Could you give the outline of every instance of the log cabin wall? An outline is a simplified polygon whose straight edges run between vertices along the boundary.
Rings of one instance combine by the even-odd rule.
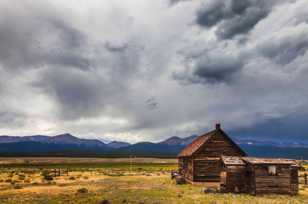
[[[237,146],[236,146],[224,136],[222,131],[217,131],[217,133],[210,138],[194,155],[197,157],[216,157],[220,158],[222,155],[229,156],[246,156],[240,150]]]
[[[178,159],[179,163],[179,173],[185,177],[186,178],[192,181],[193,181],[193,162],[192,158],[188,157],[182,157]]]
[[[221,162],[220,158],[216,157],[208,158],[200,158],[198,157],[194,159],[193,165],[194,169],[193,173],[194,177],[194,181],[199,182],[204,182],[208,181],[210,182],[219,181],[220,179],[220,173],[222,169]]]
[[[194,159],[190,158],[188,160],[188,169],[186,177],[191,181],[195,180],[194,179],[194,175],[193,173],[194,169],[193,171],[194,167],[193,164],[193,160]]]
[[[201,182],[209,181],[211,182],[220,181],[220,173],[222,170],[221,155],[232,156],[244,156],[242,152],[231,142],[224,136],[222,131],[217,131],[217,133],[210,138],[194,155],[195,159],[194,160],[194,181]]]
[[[216,123],[215,130],[211,131],[196,138],[195,140],[182,150],[178,156],[179,160],[179,171],[186,179],[197,182],[215,181],[218,182],[220,181],[220,173],[222,169],[221,157],[222,155],[231,156],[246,156],[246,153],[239,148],[224,132],[220,127],[220,125]]]
[[[182,176],[183,175],[185,170],[184,167],[185,169],[184,165],[184,161],[182,160],[184,160],[183,156],[182,158],[178,158],[178,166],[179,172]]]
[[[255,194],[270,194],[274,193],[279,194],[292,194],[291,187],[291,169],[290,165],[281,165],[257,164],[259,165],[254,165],[252,166],[254,174],[255,182],[255,186],[252,186],[252,188],[255,188]],[[276,169],[274,173],[270,173],[271,169]]]
[[[245,157],[238,157],[222,156],[223,171],[221,173],[221,188],[223,192],[248,193],[253,195],[264,194],[285,194],[296,195],[298,192],[298,167],[294,160],[282,159],[261,158]]]
[[[253,166],[248,164],[246,167],[245,178],[246,192],[253,195],[256,195],[256,189],[255,174]]]
[[[221,173],[220,176],[221,174],[221,187],[222,187],[224,192],[228,192],[243,193],[247,192],[246,179],[246,166],[237,166],[233,165],[231,166],[224,167],[224,169]]]
[[[298,194],[299,177],[298,174],[298,166],[296,166],[292,165],[291,168],[291,194],[294,195]]]

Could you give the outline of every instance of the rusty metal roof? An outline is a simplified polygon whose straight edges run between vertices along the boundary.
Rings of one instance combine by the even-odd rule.
[[[178,156],[179,157],[183,157],[190,156],[200,148],[210,137],[216,133],[216,130],[213,130],[213,131],[206,133],[198,137],[192,142],[183,149]]]
[[[221,158],[223,163],[226,165],[245,165],[245,163],[242,159],[241,157],[235,156],[222,156]]]
[[[295,160],[290,159],[274,158],[264,158],[248,157],[242,157],[243,160],[248,163],[253,164],[282,164],[291,165],[295,165],[297,164]]]

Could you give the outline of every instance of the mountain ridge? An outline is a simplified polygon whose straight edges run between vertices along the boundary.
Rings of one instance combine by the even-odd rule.
[[[106,143],[96,139],[84,139],[76,137],[68,133],[54,135],[56,136],[35,135],[22,137],[5,135],[0,137],[0,156],[83,156],[125,156],[129,155],[142,156],[162,156],[175,157],[183,148],[194,140],[198,135],[190,135],[192,136],[182,138],[177,136],[173,136],[157,143],[144,141],[133,144],[120,141],[114,141]],[[288,146],[287,144],[271,142],[248,140],[239,140],[235,139],[234,141],[242,147],[250,156],[279,157],[284,157],[300,159],[301,158],[308,159],[308,148],[297,144]]]

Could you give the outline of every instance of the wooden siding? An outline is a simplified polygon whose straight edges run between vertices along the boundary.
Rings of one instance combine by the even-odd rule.
[[[286,159],[252,158],[247,157],[241,158],[247,163],[242,163],[239,161],[240,157],[230,157],[222,156],[223,169],[221,173],[221,177],[220,181],[221,187],[223,192],[228,192],[249,193],[254,195],[265,194],[285,194],[296,195],[298,192],[298,166],[292,161]]]
[[[215,181],[220,182],[220,174],[222,170],[221,155],[232,156],[242,156],[243,154],[238,148],[223,135],[222,131],[217,131],[216,134],[211,137],[206,143],[202,145],[200,149],[193,154],[195,159],[194,160],[194,181],[202,182],[211,181]]]
[[[255,178],[255,174],[253,166],[249,165],[247,166],[246,167],[246,173],[245,177],[246,189],[247,193],[254,195],[256,195],[256,187]]]
[[[247,191],[246,188],[246,177],[245,179],[246,173],[246,166],[242,165],[244,166],[231,166],[225,167],[223,171],[221,172],[220,176],[221,187],[222,187],[224,192],[230,192],[243,193]]]
[[[179,173],[185,177],[185,178],[190,180],[193,181],[193,160],[191,158],[187,157],[182,157],[184,158],[179,158]]]
[[[196,156],[216,157],[221,157],[222,155],[229,156],[243,156],[242,152],[238,151],[240,150],[226,138],[220,130],[219,132],[218,132],[214,135],[204,144],[202,146],[198,151],[193,154]]]
[[[188,165],[185,166],[184,171],[180,170],[181,174],[186,178],[193,181],[200,182],[214,181],[219,182],[220,180],[220,173],[222,170],[221,155],[230,156],[245,156],[246,154],[217,126],[215,130],[205,134],[199,137],[189,145],[181,152],[179,156],[180,160],[178,161],[183,161],[187,159],[190,161]]]
[[[275,165],[276,167],[276,171],[277,171],[276,175],[270,175],[268,171],[268,167],[271,165],[266,164],[268,165],[262,164],[264,165],[254,165],[253,167],[255,182],[255,194],[270,194],[274,193],[279,194],[292,194],[291,187],[291,170],[290,165]]]
[[[298,171],[298,167],[296,166],[291,166],[291,194],[294,195],[298,194],[298,186],[299,182]]]
[[[220,158],[210,158],[204,159],[206,158],[202,159],[195,159],[194,162],[194,181],[200,182],[209,181],[219,181],[220,179],[220,173],[222,168],[221,166],[221,162]]]

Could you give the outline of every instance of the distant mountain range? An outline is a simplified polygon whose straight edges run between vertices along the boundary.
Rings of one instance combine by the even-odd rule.
[[[66,134],[57,135],[52,137],[43,135],[26,136],[22,137],[16,136],[0,136],[0,156],[103,156],[129,156],[127,155],[141,156],[175,157],[183,148],[194,140],[198,136],[194,135],[185,138],[181,138],[176,136],[171,137],[163,141],[157,143],[147,142],[143,142],[132,144],[120,141],[113,141],[109,143],[105,143],[99,140],[91,139],[81,139],[70,134],[66,133]],[[242,140],[235,140],[250,156],[273,157],[282,157],[300,159],[308,159],[308,147],[306,144],[298,143],[289,143],[266,141]]]

